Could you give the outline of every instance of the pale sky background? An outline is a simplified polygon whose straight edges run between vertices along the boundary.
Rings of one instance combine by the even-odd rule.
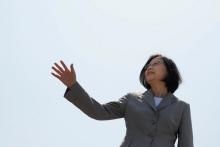
[[[98,121],[88,117],[63,97],[66,87],[50,74],[53,63],[63,59],[65,63],[69,65],[73,62],[77,75],[77,79],[90,95],[101,103],[116,100],[128,92],[145,91],[139,82],[139,74],[142,67],[150,56],[155,53],[161,53],[174,60],[182,74],[183,82],[179,88],[174,94],[184,101],[190,103],[191,109],[195,147],[219,147],[220,118],[219,95],[220,82],[219,78],[220,72],[220,0],[147,0],[40,0],[36,1],[24,0],[0,0],[0,7],[0,64],[1,68],[0,79],[1,83],[0,110],[0,147],[119,147],[125,134],[125,126],[124,119],[119,119],[107,121]]]

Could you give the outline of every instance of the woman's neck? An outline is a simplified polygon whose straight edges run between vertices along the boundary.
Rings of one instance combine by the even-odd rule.
[[[155,96],[159,97],[163,97],[167,95],[168,93],[168,91],[165,85],[166,84],[153,84],[155,85],[151,85],[151,89],[154,95]]]

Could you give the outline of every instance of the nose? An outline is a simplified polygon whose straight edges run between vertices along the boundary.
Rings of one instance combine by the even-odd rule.
[[[147,71],[153,70],[152,69],[152,65],[150,65],[147,67]]]
[[[146,71],[145,70],[145,74],[153,73],[152,67],[148,67]]]

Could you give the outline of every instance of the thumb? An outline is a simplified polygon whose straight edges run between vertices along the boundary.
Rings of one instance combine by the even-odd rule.
[[[73,63],[72,65],[71,63],[70,67],[71,73],[74,73]]]

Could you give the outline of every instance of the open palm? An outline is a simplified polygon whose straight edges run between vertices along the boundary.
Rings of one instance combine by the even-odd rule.
[[[64,84],[68,87],[71,87],[76,81],[76,76],[75,71],[73,67],[73,64],[70,65],[70,71],[65,64],[61,59],[60,62],[62,66],[62,67],[60,66],[56,63],[55,62],[53,67],[52,65],[52,69],[53,69],[55,73],[51,72],[52,75],[57,78]]]

